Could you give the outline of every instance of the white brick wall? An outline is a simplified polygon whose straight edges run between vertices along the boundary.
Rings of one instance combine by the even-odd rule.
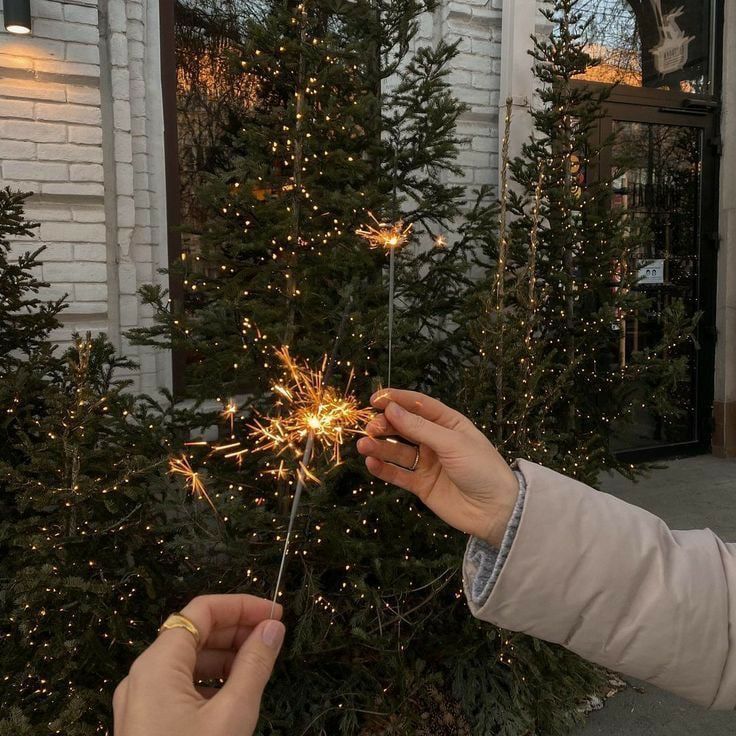
[[[464,171],[460,176],[451,175],[447,182],[465,184],[470,198],[472,190],[483,184],[497,185],[498,147],[499,76],[501,52],[501,19],[500,0],[491,5],[490,0],[444,0],[434,13],[423,18],[414,46],[432,45],[443,39],[450,44],[460,40],[459,52],[454,61],[449,78],[456,96],[470,108],[458,121],[458,134],[463,140],[458,161]]]
[[[52,284],[48,296],[68,295],[69,306],[64,315],[64,326],[54,338],[65,344],[73,331],[104,331],[124,352],[140,362],[140,370],[134,376],[137,388],[150,391],[170,381],[167,356],[127,346],[120,333],[145,321],[135,294],[140,285],[158,279],[157,268],[165,266],[165,243],[159,242],[164,192],[157,0],[31,0],[33,31],[29,37],[13,36],[0,29],[0,185],[33,192],[26,209],[28,218],[42,223],[36,240],[46,246],[42,276]],[[27,243],[16,243],[15,250],[27,249]]]
[[[148,323],[150,316],[140,305],[135,294],[140,285],[161,279],[157,269],[166,266],[162,120],[159,60],[158,0],[31,0],[34,33],[28,37],[11,36],[0,30],[0,184],[34,192],[27,209],[29,217],[42,223],[38,240],[49,247],[44,257],[43,277],[52,283],[50,295],[68,294],[69,306],[57,340],[67,342],[73,330],[105,330],[112,341],[142,365],[134,376],[138,388],[149,391],[170,382],[169,356],[128,346],[123,334],[128,328]],[[434,13],[422,19],[419,44],[461,40],[461,48],[452,73],[452,83],[459,98],[470,106],[460,121],[459,133],[465,140],[460,158],[464,173],[456,180],[471,189],[483,184],[497,184],[498,123],[501,21],[501,0],[445,0]]]

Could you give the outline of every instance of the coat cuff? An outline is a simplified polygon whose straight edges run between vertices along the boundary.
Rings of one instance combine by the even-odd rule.
[[[489,597],[505,563],[519,527],[526,497],[526,484],[522,473],[517,470],[513,470],[519,484],[519,492],[513,512],[508,524],[501,544],[498,549],[483,540],[476,537],[471,537],[467,546],[464,565],[465,571],[465,586],[466,595],[471,603],[479,607],[483,606]]]

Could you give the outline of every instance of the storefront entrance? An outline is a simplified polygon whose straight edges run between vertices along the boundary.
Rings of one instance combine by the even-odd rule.
[[[612,206],[625,211],[639,243],[632,262],[623,267],[639,271],[639,289],[651,299],[646,314],[625,315],[618,326],[617,365],[625,364],[661,339],[662,314],[681,305],[687,315],[700,315],[696,336],[685,348],[674,348],[668,359],[686,364],[686,380],[673,381],[668,390],[682,410],[675,416],[642,409],[616,433],[615,449],[636,459],[709,450],[712,431],[715,340],[716,265],[718,244],[718,137],[723,13],[721,0],[581,0],[580,32],[588,39],[588,51],[595,61],[578,78],[586,87],[606,87],[610,94],[597,134],[599,144],[613,135],[614,144],[604,148],[598,175],[613,182]]]
[[[687,105],[674,107],[667,93],[652,93],[644,105],[639,90],[635,100],[626,100],[625,92],[609,103],[600,131],[603,139],[614,133],[614,142],[601,164],[613,181],[613,206],[625,211],[642,238],[633,267],[639,269],[639,288],[652,300],[648,313],[629,316],[621,321],[618,364],[629,362],[632,352],[645,351],[661,339],[660,318],[664,312],[681,304],[688,316],[700,314],[697,334],[685,349],[674,349],[669,359],[687,362],[687,380],[675,382],[670,389],[682,411],[676,416],[658,415],[650,410],[637,413],[632,424],[621,429],[616,441],[617,450],[653,454],[671,454],[708,448],[711,432],[715,338],[716,255],[718,246],[716,173],[718,140],[714,135],[714,113],[708,105],[695,106],[690,98]]]

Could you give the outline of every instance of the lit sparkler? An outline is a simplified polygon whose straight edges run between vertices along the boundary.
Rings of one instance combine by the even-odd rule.
[[[299,364],[290,355],[288,346],[275,351],[286,370],[288,380],[274,385],[273,390],[283,401],[285,410],[279,415],[266,417],[251,424],[251,434],[255,440],[255,450],[272,450],[278,455],[290,450],[300,459],[297,480],[272,604],[271,617],[275,609],[300,499],[307,480],[317,481],[316,476],[308,469],[316,450],[321,449],[335,465],[341,462],[340,449],[347,435],[361,433],[363,426],[375,415],[371,408],[360,408],[356,399],[350,392],[351,375],[343,392],[324,383],[327,355],[318,371],[305,364]],[[277,477],[283,477],[284,469],[280,463]]]
[[[182,453],[181,457],[173,457],[169,459],[169,473],[183,476],[186,485],[190,493],[197,498],[206,500],[214,512],[219,517],[217,510],[208,494],[204,483],[199,473],[193,470],[186,455]]]
[[[238,411],[238,407],[236,403],[231,399],[230,399],[226,405],[221,413],[221,415],[225,420],[229,422],[230,430],[231,438],[234,432],[234,423],[235,417]]]
[[[279,455],[289,450],[298,456],[307,438],[313,437],[316,445],[337,465],[341,462],[341,446],[348,435],[361,433],[364,425],[373,415],[371,408],[360,408],[356,399],[350,392],[351,375],[343,392],[323,382],[327,359],[326,355],[319,370],[312,369],[306,364],[301,365],[292,358],[287,347],[275,351],[286,370],[287,380],[273,386],[273,390],[283,401],[287,410],[278,415],[255,420],[251,427],[251,434],[255,441],[254,450],[275,451]]]
[[[405,226],[401,220],[393,224],[379,221],[371,212],[367,213],[376,225],[369,225],[356,230],[356,234],[364,238],[371,248],[380,248],[389,252],[389,292],[388,315],[388,353],[387,386],[391,385],[392,352],[395,279],[395,251],[408,241],[413,227],[411,223]]]
[[[399,220],[398,222],[393,224],[379,221],[371,212],[367,213],[376,225],[369,225],[356,230],[356,234],[364,238],[369,244],[371,248],[380,248],[389,251],[394,250],[404,245],[408,240],[412,230],[412,224],[404,226],[403,221]]]

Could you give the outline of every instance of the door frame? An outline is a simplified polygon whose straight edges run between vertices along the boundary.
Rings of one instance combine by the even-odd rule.
[[[719,126],[719,105],[710,97],[704,98],[668,91],[634,88],[621,86],[610,91],[603,105],[603,113],[596,136],[602,142],[612,133],[614,120],[699,128],[702,132],[702,161],[700,207],[700,241],[698,251],[698,273],[697,288],[698,310],[701,314],[696,333],[698,348],[696,352],[695,411],[696,439],[676,444],[616,452],[618,457],[628,462],[637,462],[710,452],[713,427],[714,378],[715,372],[717,255],[719,242],[718,223],[719,184],[718,155],[720,149]],[[607,177],[611,169],[611,150],[606,146],[599,157],[600,175]],[[586,83],[588,89],[605,85]]]

